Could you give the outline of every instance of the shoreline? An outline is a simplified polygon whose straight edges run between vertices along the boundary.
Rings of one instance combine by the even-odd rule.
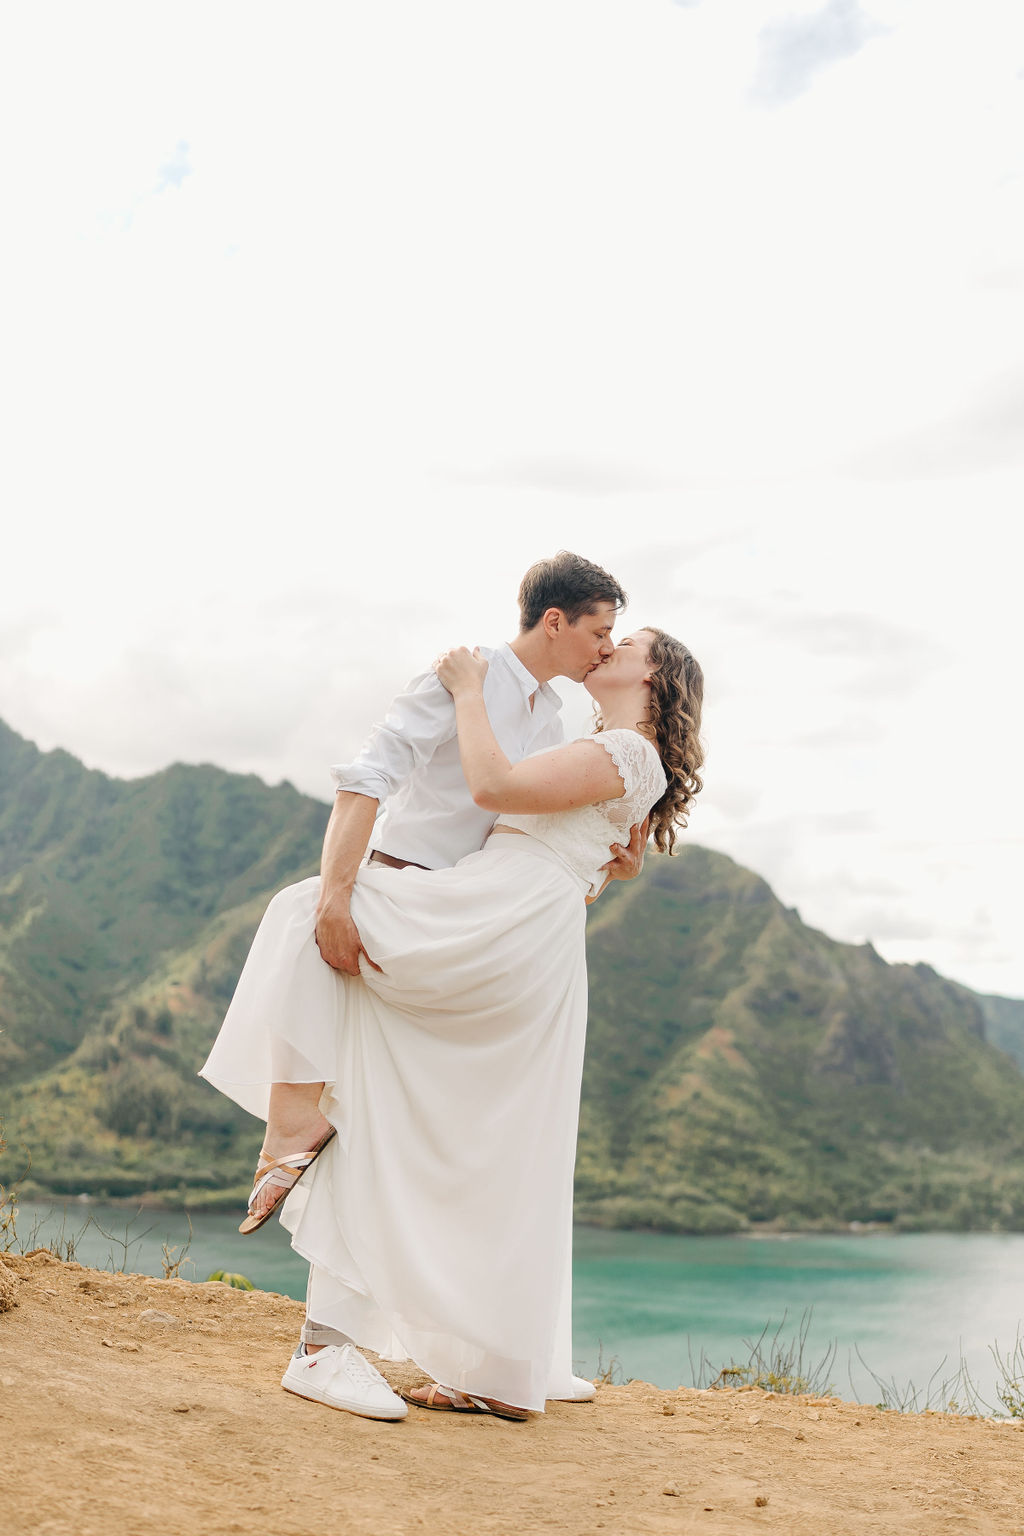
[[[815,1224],[801,1227],[760,1223],[718,1231],[691,1231],[669,1226],[619,1225],[577,1217],[573,1228],[593,1231],[632,1232],[641,1235],[712,1239],[735,1238],[784,1240],[818,1236],[844,1236],[913,1235],[928,1236],[961,1235],[1015,1236],[1024,1235],[1024,1228],[995,1225],[919,1226],[913,1223],[857,1221]],[[84,1192],[43,1194],[39,1192],[20,1190],[14,1205],[48,1206],[54,1208],[102,1206],[120,1210],[183,1215],[225,1215],[243,1209],[249,1192],[248,1187],[242,1192],[218,1192],[214,1198],[190,1201],[170,1192],[147,1192],[138,1196],[93,1195]]]

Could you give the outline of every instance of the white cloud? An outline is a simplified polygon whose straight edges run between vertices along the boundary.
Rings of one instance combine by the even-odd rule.
[[[873,38],[883,31],[856,0],[828,0],[822,8],[808,15],[788,16],[771,22],[759,33],[757,73],[751,87],[751,97],[760,104],[777,105],[792,101],[809,89],[814,78],[821,70],[855,55]]]
[[[850,459],[849,470],[854,475],[885,480],[906,478],[963,476],[1000,466],[1024,466],[1024,374],[1013,377],[995,377],[978,390],[977,395],[939,419],[888,441],[876,442]]]
[[[532,0],[500,10],[467,0],[368,6],[179,5],[171,24],[148,8],[99,2],[63,11],[60,29],[29,7],[10,19],[4,50],[19,66],[0,100],[4,141],[22,147],[7,193],[9,314],[5,320],[2,612],[0,714],[16,727],[116,772],[144,772],[175,757],[212,760],[325,793],[324,764],[352,750],[388,695],[444,643],[511,633],[518,575],[540,552],[575,546],[615,571],[631,592],[636,622],[662,622],[693,646],[708,672],[708,774],[692,831],[762,871],[809,920],[851,938],[876,921],[883,953],[924,959],[994,990],[1024,992],[1024,961],[1015,957],[1018,809],[1013,638],[1023,468],[1016,445],[1024,260],[1020,220],[1023,11],[994,0],[964,11],[916,0],[874,0],[870,10],[789,0],[682,6],[663,0]],[[776,95],[814,78],[785,111],[760,111],[747,94],[774,35]],[[886,33],[827,70],[819,64],[866,33],[865,13]]]
[[[187,176],[192,175],[192,167],[190,163],[188,143],[182,140],[178,142],[172,154],[158,169],[156,191],[161,192],[169,188],[179,189]]]

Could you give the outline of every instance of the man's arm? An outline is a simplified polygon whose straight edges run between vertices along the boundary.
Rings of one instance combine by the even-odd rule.
[[[315,935],[322,957],[332,967],[351,975],[359,974],[359,956],[366,953],[350,913],[350,899],[356,876],[372,831],[379,802],[363,794],[338,792],[324,839],[321,866],[321,886]],[[375,965],[370,956],[365,955],[370,964]]]
[[[334,766],[331,771],[338,790],[324,840],[321,867],[321,890],[317,913],[316,940],[324,961],[350,976],[358,974],[360,953],[375,965],[363,947],[350,913],[350,899],[358,870],[368,845],[379,807],[415,769],[428,760],[440,744],[455,734],[455,720],[451,697],[431,672],[413,680],[406,691],[393,699],[384,721],[377,726],[353,763]]]
[[[428,761],[441,744],[455,735],[456,721],[451,698],[432,671],[414,678],[406,690],[392,700],[384,720],[375,725],[369,737],[352,763],[333,765],[331,772],[337,789],[373,798],[380,805],[418,768]]]

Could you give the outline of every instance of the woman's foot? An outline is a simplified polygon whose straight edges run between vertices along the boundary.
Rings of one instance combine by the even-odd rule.
[[[282,1385],[286,1390],[324,1405],[374,1419],[396,1421],[406,1418],[407,1408],[381,1375],[349,1342],[343,1346],[327,1346],[312,1353],[299,1350],[292,1357],[282,1379]]]
[[[270,1115],[250,1198],[247,1217],[239,1230],[249,1234],[265,1222],[305,1170],[301,1165],[306,1158],[315,1159],[334,1134],[334,1128],[317,1107],[324,1084],[275,1084],[271,1091]]]
[[[530,1417],[527,1410],[492,1399],[465,1393],[434,1383],[404,1391],[402,1395],[406,1401],[416,1406],[433,1410],[475,1414],[488,1414],[519,1423]]]

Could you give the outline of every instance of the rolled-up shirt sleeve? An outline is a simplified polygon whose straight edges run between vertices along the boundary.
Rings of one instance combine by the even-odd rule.
[[[330,771],[337,790],[360,794],[377,800],[381,805],[410,774],[429,760],[440,745],[456,735],[456,723],[453,699],[431,670],[413,679],[405,690],[393,700],[383,721],[376,726],[352,763],[332,765]]]

